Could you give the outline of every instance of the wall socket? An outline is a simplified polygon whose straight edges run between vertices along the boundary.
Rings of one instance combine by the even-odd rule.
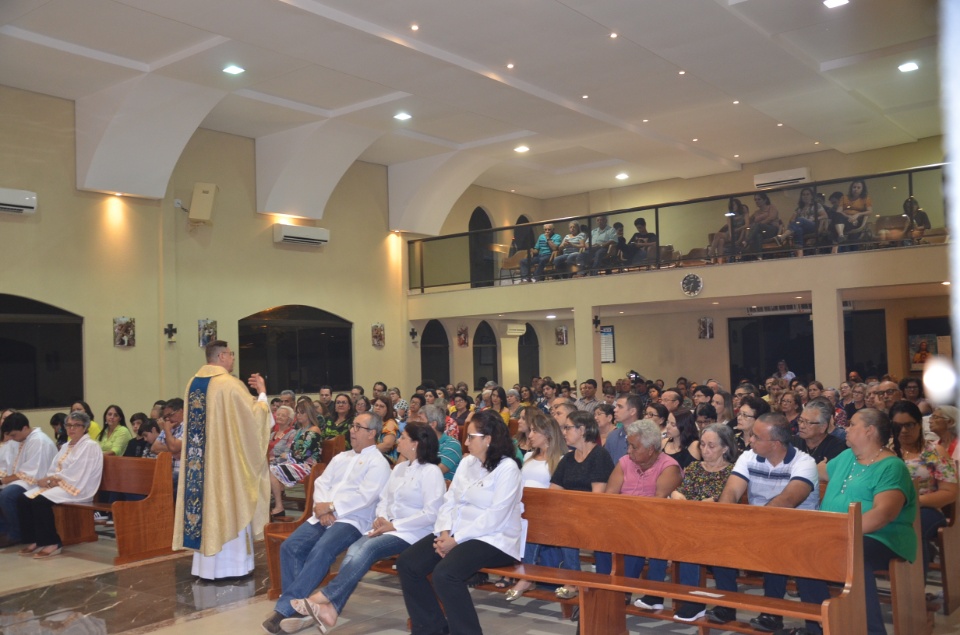
[[[182,200],[178,198],[174,200],[174,207],[178,209],[182,209]]]

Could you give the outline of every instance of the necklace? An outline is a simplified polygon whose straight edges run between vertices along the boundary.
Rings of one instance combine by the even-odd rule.
[[[884,450],[885,449],[881,447],[868,463],[862,465],[859,463],[859,459],[855,460],[841,486],[840,494],[844,493],[849,483],[864,473],[870,465],[872,465]]]

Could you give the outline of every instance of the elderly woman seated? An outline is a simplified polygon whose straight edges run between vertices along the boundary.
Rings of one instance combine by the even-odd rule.
[[[69,441],[63,445],[44,476],[38,479],[36,486],[25,491],[18,500],[22,542],[27,545],[20,550],[20,555],[42,560],[61,554],[62,542],[55,525],[53,506],[59,503],[82,503],[91,501],[99,488],[103,466],[103,453],[98,443],[88,436],[91,419],[84,411],[74,411],[67,415],[65,425]]]
[[[682,474],[679,464],[661,451],[661,432],[657,423],[647,419],[628,424],[626,429],[628,453],[617,462],[606,486],[606,493],[664,498],[668,497],[681,484]],[[623,559],[625,576],[639,578],[645,562],[645,557],[627,556]],[[666,570],[666,560],[650,559],[647,580],[664,581]],[[635,606],[650,610],[663,609],[663,598],[646,595],[634,601]],[[610,573],[612,568],[612,554],[596,551],[595,559],[597,573]]]

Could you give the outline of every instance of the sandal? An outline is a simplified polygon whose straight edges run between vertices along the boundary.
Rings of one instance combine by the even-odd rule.
[[[574,587],[561,586],[555,590],[556,596],[561,599],[571,599],[577,597],[578,593],[578,589]]]
[[[494,586],[499,589],[505,589],[511,586],[515,583],[512,579],[506,577],[502,577],[494,583]]]

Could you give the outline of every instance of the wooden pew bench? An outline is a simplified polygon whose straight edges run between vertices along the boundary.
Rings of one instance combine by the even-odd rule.
[[[172,553],[174,510],[172,475],[172,457],[170,453],[161,453],[156,459],[110,456],[104,457],[102,478],[97,497],[90,503],[67,503],[54,506],[56,525],[64,545],[97,541],[98,537],[94,527],[94,511],[112,513],[118,550],[118,554],[114,560],[116,566]],[[114,492],[147,496],[140,501],[116,501],[111,504],[96,502],[101,492]]]
[[[614,552],[613,571],[610,575],[521,564],[484,570],[490,574],[579,587],[580,631],[583,635],[626,634],[626,613],[673,620],[673,610],[650,611],[632,610],[624,604],[624,594],[651,595],[822,622],[826,634],[865,632],[861,517],[858,506],[851,506],[851,513],[842,514],[738,505],[725,505],[590,493],[527,489],[524,493],[525,518],[528,522],[529,542]],[[838,595],[818,605],[741,593],[708,590],[671,583],[623,577],[623,555],[636,555],[826,580],[844,586]],[[695,623],[703,634],[713,629],[756,632],[749,624],[737,621],[719,627],[701,619]],[[711,528],[723,528],[723,535],[736,539],[719,541],[711,537]]]

